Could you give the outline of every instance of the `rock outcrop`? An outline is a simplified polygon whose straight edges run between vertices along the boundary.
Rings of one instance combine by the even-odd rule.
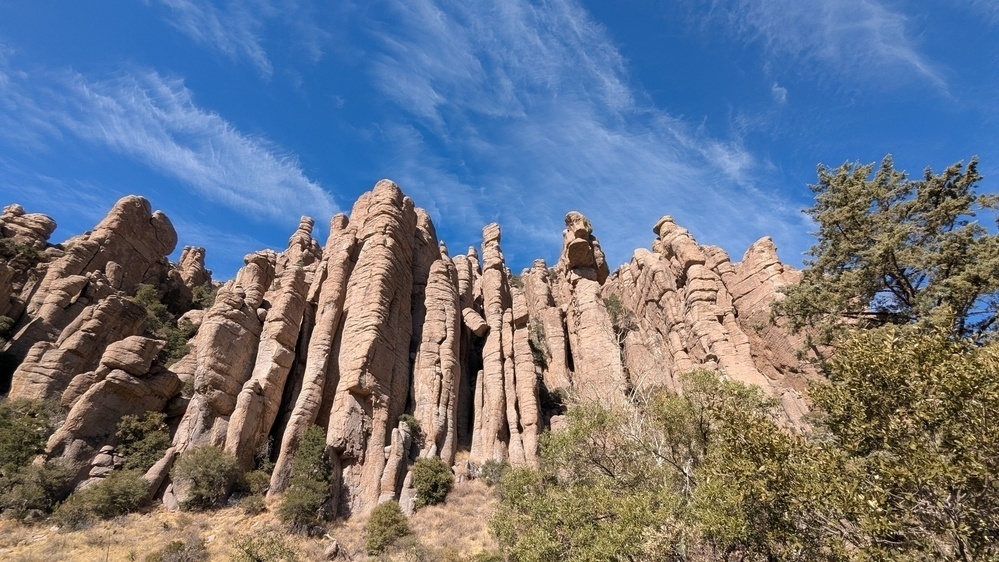
[[[87,379],[88,388],[73,404],[64,423],[49,440],[47,447],[49,455],[61,459],[76,469],[75,481],[79,482],[88,476],[94,455],[114,438],[118,421],[125,415],[140,416],[150,411],[161,412],[169,400],[180,391],[182,383],[176,374],[159,365],[154,365],[154,360],[165,342],[134,336],[109,345],[94,372],[81,374],[77,378]]]
[[[0,218],[0,237],[12,239],[15,243],[27,246],[37,250],[44,250],[50,237],[57,227],[56,223],[52,218],[42,214],[34,213],[26,213],[23,207],[17,204],[12,204],[3,208]]]
[[[117,291],[132,295],[140,283],[158,284],[170,267],[165,257],[176,247],[177,235],[168,218],[160,211],[152,212],[149,202],[142,197],[128,196],[118,201],[108,215],[89,233],[66,241],[64,255],[48,264],[39,282],[25,289],[20,298],[26,303],[25,315],[20,321],[8,351],[21,361],[35,343],[54,340],[86,307]]]
[[[735,380],[757,386],[767,394],[780,399],[790,424],[799,424],[807,406],[803,394],[808,376],[807,367],[797,360],[771,362],[760,348],[766,342],[757,335],[756,342],[746,333],[763,329],[769,321],[769,306],[778,295],[776,290],[785,279],[794,279],[797,274],[777,262],[775,251],[765,248],[766,242],[758,242],[759,248],[750,250],[744,263],[733,265],[721,249],[700,246],[689,233],[667,216],[662,218],[653,229],[657,236],[652,251],[638,250],[630,263],[615,272],[604,289],[604,294],[617,300],[633,325],[625,338],[625,360],[633,387],[663,385],[675,389],[679,387],[678,375],[699,368],[719,371]],[[783,329],[779,344],[788,351],[793,344]],[[743,302],[743,311],[734,303]],[[736,300],[730,286],[739,296]]]
[[[382,180],[356,202],[350,214],[333,216],[324,247],[312,238],[314,220],[303,216],[283,252],[265,250],[248,255],[236,277],[220,286],[212,306],[190,311],[193,291],[212,283],[203,248],[184,247],[176,266],[166,259],[178,241],[169,220],[140,197],[124,197],[91,233],[49,247],[53,221],[11,205],[3,213],[0,233],[45,253],[36,267],[0,262],[0,313],[16,308],[17,328],[7,351],[19,361],[9,396],[58,400],[68,419],[49,440],[47,456],[62,459],[75,469],[74,484],[118,470],[114,427],[123,416],[162,411],[171,426],[173,445],[146,475],[151,495],[159,490],[169,505],[177,500],[168,478],[171,464],[193,447],[214,446],[233,454],[244,471],[274,461],[269,493],[278,494],[288,487],[300,441],[312,425],[326,432],[326,455],[334,474],[330,504],[339,516],[368,511],[380,502],[398,500],[410,513],[415,505],[412,465],[421,456],[462,463],[469,475],[491,459],[519,466],[537,465],[540,434],[559,424],[567,402],[588,400],[626,409],[647,389],[663,386],[680,392],[683,372],[706,368],[759,387],[782,402],[789,425],[798,425],[807,408],[806,383],[812,373],[797,358],[802,343],[768,314],[782,287],[799,281],[800,273],[781,263],[769,238],[755,243],[738,264],[717,248],[701,245],[667,216],[656,224],[652,249],[636,251],[630,263],[611,273],[590,221],[576,211],[566,214],[561,255],[553,268],[540,259],[520,275],[511,274],[502,251],[499,224],[484,227],[481,247],[451,257],[428,216],[391,181]],[[172,295],[169,327],[135,295],[140,284],[152,284],[159,296]],[[184,357],[166,366],[165,340],[192,333]]]

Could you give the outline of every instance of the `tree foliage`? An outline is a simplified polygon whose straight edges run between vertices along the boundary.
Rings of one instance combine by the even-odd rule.
[[[166,303],[168,295],[161,295],[155,286],[147,284],[140,284],[137,289],[135,294],[131,299],[146,310],[146,323],[147,335],[167,341],[161,354],[160,359],[168,366],[182,358],[188,353],[189,349],[188,341],[193,337],[197,330],[195,326],[186,320],[178,324],[177,315],[172,312]]]
[[[807,436],[786,429],[775,416],[774,404],[752,389],[705,372],[686,376],[682,397],[656,391],[634,408],[612,410],[599,405],[578,405],[569,411],[567,428],[543,440],[541,470],[513,469],[501,480],[501,502],[491,526],[509,558],[516,561],[569,560],[985,560],[999,557],[999,433],[994,414],[999,410],[999,343],[980,345],[954,340],[949,332],[888,327],[858,332],[842,342],[838,356],[827,365],[829,380],[815,387],[816,428]]]
[[[815,205],[805,211],[817,223],[817,242],[810,250],[803,281],[787,290],[787,298],[778,305],[776,312],[787,315],[796,329],[808,325],[822,326],[827,342],[844,319],[866,326],[915,323],[945,327],[960,336],[977,336],[995,328],[999,282],[999,238],[975,220],[978,213],[997,208],[997,196],[977,194],[978,163],[975,157],[965,166],[958,162],[937,175],[928,168],[921,179],[910,179],[905,172],[896,170],[891,157],[887,155],[876,172],[873,164],[863,165],[848,163],[834,169],[818,166],[818,183],[810,187],[815,194]]]
[[[310,426],[305,433],[292,463],[292,476],[289,488],[278,511],[279,517],[295,532],[310,534],[321,529],[323,523],[332,518],[332,511],[329,501],[333,479],[333,471],[326,458],[326,445],[325,432],[318,426]]]
[[[833,440],[826,446],[846,460],[851,470],[850,476],[837,475],[853,513],[852,526],[844,536],[874,558],[980,560],[999,558],[999,431],[995,415],[999,410],[999,343],[980,346],[967,341],[954,341],[945,333],[925,333],[894,329],[855,333],[829,367],[830,384],[815,389],[816,406],[824,415],[820,423]]]
[[[416,490],[416,506],[419,507],[443,503],[454,482],[454,476],[449,467],[439,457],[421,457],[413,464],[413,484]]]
[[[365,545],[368,555],[377,555],[383,551],[399,538],[411,533],[406,517],[397,502],[389,501],[376,506],[371,513],[365,531]]]
[[[43,452],[47,439],[54,429],[52,421],[52,405],[39,400],[3,400],[0,404],[0,473],[16,470],[27,465],[35,457]]]
[[[108,519],[136,511],[146,503],[149,485],[142,477],[142,472],[137,470],[122,470],[113,472],[101,481],[71,495],[64,503],[60,504],[53,517],[58,523],[69,528],[81,528],[89,525],[93,518]]]
[[[144,416],[125,415],[118,421],[116,436],[119,441],[118,449],[125,458],[124,468],[145,471],[152,467],[160,459],[171,444],[169,430],[165,422],[165,414],[158,412],[147,412]]]
[[[188,490],[188,496],[181,504],[181,508],[193,510],[220,508],[241,477],[235,457],[213,446],[204,446],[194,449],[190,449],[181,455],[172,469],[171,475],[176,487],[179,485]]]

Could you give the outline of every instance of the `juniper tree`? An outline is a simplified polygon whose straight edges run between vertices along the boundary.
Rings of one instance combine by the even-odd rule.
[[[889,154],[875,173],[873,164],[846,163],[835,169],[818,166],[818,182],[810,187],[815,194],[815,204],[805,211],[817,223],[817,242],[810,250],[802,282],[786,290],[786,297],[774,311],[787,316],[796,330],[808,325],[819,326],[828,340],[831,327],[848,323],[870,326],[914,323],[944,327],[956,335],[980,337],[996,328],[999,281],[999,238],[974,219],[983,211],[996,209],[999,197],[977,193],[977,183],[981,180],[976,157],[966,165],[955,163],[938,175],[928,168],[921,179],[910,179],[904,171],[897,171]]]

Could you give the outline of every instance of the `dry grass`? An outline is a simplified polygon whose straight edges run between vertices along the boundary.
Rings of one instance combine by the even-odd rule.
[[[144,513],[132,514],[112,520],[100,522],[87,529],[65,532],[49,525],[25,525],[12,520],[0,519],[0,560],[24,562],[75,561],[142,561],[176,541],[204,540],[211,560],[229,560],[234,553],[233,542],[239,535],[262,536],[267,533],[280,533],[290,548],[298,552],[300,560],[318,560],[326,545],[323,540],[286,534],[282,525],[272,513],[267,512],[252,516],[244,515],[242,508],[237,506],[216,511],[201,513],[173,512],[157,509]]]
[[[447,497],[445,504],[423,507],[410,518],[410,528],[423,544],[452,547],[467,555],[473,555],[486,550],[496,550],[498,546],[488,529],[488,523],[496,506],[497,501],[493,489],[478,480],[457,483]]]
[[[269,511],[248,517],[240,506],[207,512],[168,512],[160,508],[101,522],[83,530],[64,532],[48,524],[28,525],[0,518],[0,560],[16,562],[85,561],[142,561],[176,541],[186,542],[204,540],[211,560],[228,560],[235,554],[234,543],[240,537],[261,537],[271,533],[278,534],[302,561],[319,560],[330,538],[310,538],[287,533],[275,514],[278,500],[268,503]],[[414,534],[403,540],[382,558],[389,560],[463,560],[480,552],[497,550],[497,544],[488,531],[488,523],[496,504],[494,491],[478,480],[457,483],[444,504],[421,509],[408,520]],[[337,540],[346,560],[361,561],[370,559],[364,551],[366,516],[357,516],[331,525],[329,536]]]

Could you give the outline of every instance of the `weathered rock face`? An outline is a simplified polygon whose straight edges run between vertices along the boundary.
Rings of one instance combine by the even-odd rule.
[[[46,215],[34,213],[26,213],[23,207],[17,204],[5,206],[0,214],[0,237],[13,239],[16,243],[28,246],[38,250],[45,250],[49,238],[56,229],[56,222]]]
[[[191,289],[211,282],[211,271],[205,268],[205,258],[206,252],[204,247],[197,247],[185,246],[182,251],[177,268],[180,277],[185,286]]]
[[[149,411],[158,412],[163,410],[169,400],[180,391],[182,383],[177,375],[165,368],[152,364],[165,342],[134,336],[109,345],[94,373],[82,373],[77,378],[87,379],[88,389],[74,402],[65,422],[49,440],[47,447],[49,456],[61,458],[77,469],[76,481],[82,481],[87,475],[95,453],[114,438],[117,423],[124,415],[142,415]]]
[[[796,359],[802,342],[768,319],[771,305],[801,274],[780,263],[771,240],[758,241],[737,264],[718,248],[702,246],[667,216],[657,223],[652,250],[637,250],[631,262],[612,274],[588,219],[575,211],[566,214],[561,257],[552,269],[539,259],[519,277],[510,273],[502,251],[499,224],[485,226],[481,249],[450,257],[428,216],[392,182],[384,179],[355,203],[350,215],[334,216],[323,248],[312,238],[313,220],[303,216],[282,253],[267,250],[250,254],[235,278],[221,286],[210,309],[186,311],[178,321],[197,328],[186,355],[168,368],[162,362],[163,341],[148,337],[145,309],[128,298],[140,283],[152,283],[163,293],[182,294],[179,317],[192,289],[211,282],[203,248],[185,247],[175,267],[165,260],[177,241],[169,221],[138,197],[123,198],[92,233],[66,242],[65,249],[45,245],[54,223],[8,206],[0,228],[45,251],[46,259],[30,273],[0,263],[0,315],[5,303],[21,304],[24,312],[9,350],[21,361],[12,381],[11,397],[57,399],[68,412],[67,422],[49,439],[48,456],[62,458],[76,468],[75,483],[108,474],[119,466],[114,448],[115,425],[123,415],[164,412],[173,431],[173,446],[146,476],[151,492],[165,487],[165,503],[177,500],[167,480],[172,462],[192,447],[215,446],[234,454],[245,471],[267,456],[275,463],[269,492],[286,490],[301,438],[313,424],[326,432],[326,454],[336,476],[330,496],[338,514],[363,513],[383,501],[396,500],[411,511],[415,500],[412,465],[419,456],[436,456],[451,464],[463,450],[468,468],[493,459],[526,466],[537,464],[540,433],[559,424],[565,401],[581,400],[628,408],[635,393],[658,385],[681,391],[679,374],[704,367],[759,387],[782,402],[790,424],[801,423],[809,370]]]
[[[569,212],[565,219],[566,228],[563,232],[563,250],[557,265],[551,270],[546,270],[543,261],[524,273],[536,338],[546,353],[548,368],[544,377],[551,389],[559,388],[587,400],[618,402],[624,400],[628,387],[619,344],[613,321],[601,294],[601,286],[608,277],[606,261],[588,220],[578,212]]]
[[[8,351],[20,360],[24,358],[34,344],[54,339],[88,306],[118,290],[131,295],[140,283],[157,284],[170,268],[165,256],[172,252],[177,242],[176,233],[168,218],[161,212],[152,212],[149,202],[142,197],[128,196],[118,201],[107,216],[89,233],[66,241],[64,255],[49,263],[38,283],[25,286],[20,298],[26,303],[25,317],[21,318]]]
[[[458,446],[457,423],[458,396],[461,382],[460,353],[461,338],[457,271],[446,252],[446,248],[441,248],[439,257],[430,267],[428,283],[425,293],[426,315],[423,325],[421,342],[415,360],[413,381],[414,415],[424,433],[424,455],[439,456],[448,464],[452,463]]]
[[[214,305],[208,310],[195,337],[196,367],[194,374],[194,395],[174,439],[180,451],[207,444],[221,447],[225,443],[229,418],[236,409],[237,397],[245,384],[252,376],[266,309],[262,308],[265,291],[273,281],[276,255],[271,250],[248,255],[244,258],[245,264],[235,278],[219,290]]]
[[[27,356],[14,373],[9,398],[14,399],[43,399],[61,396],[75,375],[95,369],[108,347],[127,337],[140,334],[145,323],[146,313],[142,307],[125,298],[115,295],[88,306],[64,329],[54,342],[42,341],[33,346]]]
[[[774,352],[764,350],[767,343],[758,333],[753,339],[746,333],[762,329],[769,323],[769,307],[778,294],[776,289],[798,275],[778,262],[772,243],[758,242],[742,263],[733,266],[721,249],[701,246],[669,217],[663,217],[654,228],[657,238],[651,251],[637,250],[631,263],[614,273],[602,293],[619,301],[631,327],[625,339],[625,361],[633,386],[656,385],[678,388],[677,375],[699,368],[719,371],[736,380],[760,387],[765,393],[780,399],[789,421],[798,425],[807,407],[803,395],[809,368],[788,355],[794,345],[783,330],[776,329],[771,336],[785,351],[773,362]],[[736,299],[742,303],[742,310],[735,303]],[[738,291],[738,300],[733,295],[732,290]]]

